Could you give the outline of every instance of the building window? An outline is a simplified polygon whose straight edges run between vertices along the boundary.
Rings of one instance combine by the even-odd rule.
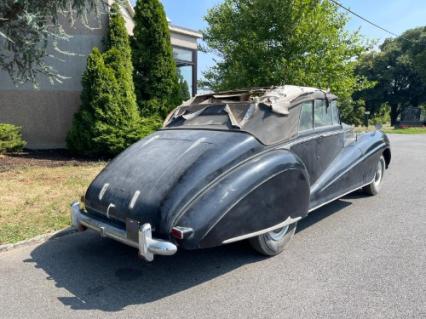
[[[181,64],[185,64],[187,63],[192,64],[193,62],[193,55],[192,51],[194,50],[180,48],[178,47],[173,47],[173,52],[176,62]]]
[[[176,63],[176,64],[180,71],[184,79],[188,84],[189,89],[192,96],[196,95],[197,87],[197,50],[193,50],[176,46],[173,46],[173,53]]]

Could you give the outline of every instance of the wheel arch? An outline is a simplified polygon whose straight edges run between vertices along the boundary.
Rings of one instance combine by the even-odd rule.
[[[383,151],[383,155],[385,160],[385,165],[386,169],[388,168],[391,161],[391,152],[389,148],[387,148]]]
[[[286,150],[272,150],[248,161],[242,165],[227,173],[225,177],[207,190],[177,221],[176,225],[194,229],[194,235],[181,243],[187,249],[213,247],[227,242],[227,240],[267,229],[283,222],[289,218],[297,220],[307,215],[309,203],[309,179],[304,165],[294,154]]]

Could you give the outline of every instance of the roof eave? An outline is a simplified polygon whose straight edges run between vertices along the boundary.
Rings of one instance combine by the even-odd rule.
[[[174,25],[173,25],[169,23],[169,30],[173,32],[189,36],[195,38],[200,39],[204,38],[201,32],[187,28]],[[135,14],[135,11],[130,1],[131,0],[124,0],[125,8],[128,12],[131,18],[132,17],[133,18]]]

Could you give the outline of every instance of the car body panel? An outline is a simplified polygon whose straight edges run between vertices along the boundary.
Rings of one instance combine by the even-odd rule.
[[[206,190],[202,194],[176,221],[178,225],[195,229],[194,235],[184,242],[185,248],[199,248],[216,246],[229,239],[271,227],[284,221],[290,217],[294,219],[306,216],[308,210],[309,188],[308,178],[301,162],[290,152],[283,150],[273,150],[259,155],[231,171],[215,184]]]

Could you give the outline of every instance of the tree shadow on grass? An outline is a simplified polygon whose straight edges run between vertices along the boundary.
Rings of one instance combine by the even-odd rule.
[[[129,305],[149,303],[185,290],[203,283],[230,272],[244,265],[261,261],[266,258],[255,253],[246,242],[237,243],[210,249],[190,251],[179,250],[176,255],[167,257],[157,256],[153,263],[147,263],[138,258],[136,250],[109,239],[100,239],[97,234],[88,231],[84,233],[76,233],[50,240],[35,248],[31,254],[31,258],[25,261],[33,264],[48,274],[47,279],[55,282],[56,287],[65,289],[73,296],[58,296],[59,300],[65,305],[75,309],[94,309],[110,312],[119,311]],[[299,223],[299,232],[346,207],[352,203],[339,200],[317,210]],[[64,293],[61,289],[57,293]]]

